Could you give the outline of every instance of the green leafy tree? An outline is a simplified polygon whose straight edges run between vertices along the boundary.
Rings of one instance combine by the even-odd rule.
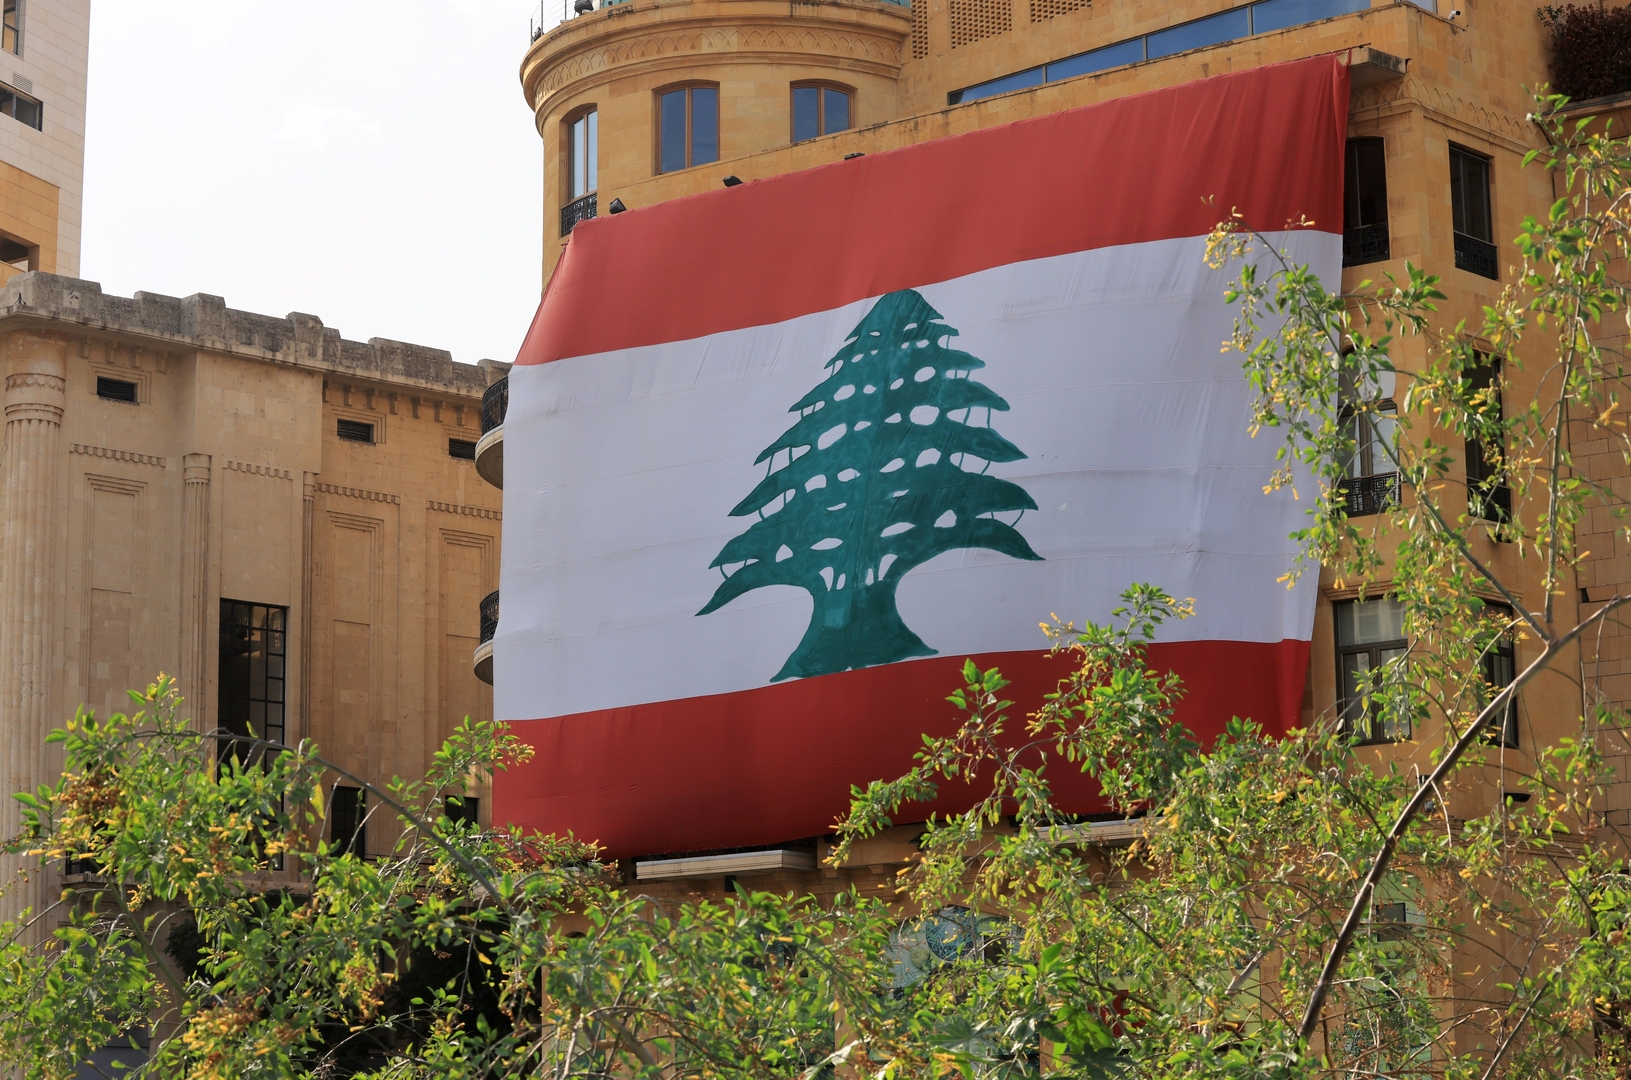
[[[699,616],[708,614],[749,591],[773,585],[792,585],[808,591],[814,603],[808,629],[774,680],[885,664],[936,652],[900,619],[895,589],[906,572],[942,553],[962,548],[988,548],[1021,559],[1040,559],[1020,533],[996,515],[1037,508],[1021,486],[986,473],[990,463],[1020,460],[1026,455],[989,425],[992,412],[1008,410],[1007,401],[970,376],[985,364],[945,343],[959,333],[914,290],[903,290],[880,297],[826,366],[829,376],[790,408],[800,418],[754,462],[768,464],[765,478],[730,513],[758,518],[747,530],[727,543],[711,565],[727,575]]]
[[[15,845],[40,860],[91,859],[103,883],[31,918],[50,933],[0,927],[0,1059],[30,1078],[64,1078],[114,1034],[151,1026],[151,1077],[307,1077],[804,1080],[1278,1080],[1396,1077],[1622,1080],[1631,1068],[1631,885],[1624,840],[1601,824],[1604,740],[1624,737],[1625,717],[1587,683],[1578,730],[1513,765],[1488,737],[1517,693],[1619,616],[1629,597],[1609,597],[1577,620],[1557,600],[1574,553],[1572,524],[1597,509],[1626,540],[1626,501],[1571,461],[1568,416],[1631,456],[1603,319],[1627,311],[1625,289],[1609,271],[1628,255],[1631,146],[1563,129],[1547,100],[1539,113],[1557,144],[1542,160],[1567,186],[1547,220],[1526,221],[1516,286],[1486,311],[1478,335],[1501,349],[1503,380],[1527,362],[1546,365],[1549,401],[1502,416],[1460,331],[1436,329],[1438,285],[1421,271],[1378,293],[1345,298],[1232,221],[1214,233],[1213,258],[1239,264],[1237,346],[1267,429],[1318,478],[1304,554],[1362,586],[1384,578],[1404,608],[1410,647],[1369,686],[1369,708],[1416,733],[1419,771],[1385,766],[1332,716],[1281,737],[1239,718],[1209,747],[1174,719],[1185,687],[1151,661],[1151,641],[1193,605],[1139,584],[1103,622],[1048,627],[1071,670],[1033,715],[1014,717],[1001,672],[965,665],[955,734],[927,740],[910,772],[856,789],[838,837],[839,858],[950,782],[979,796],[970,810],[923,823],[893,904],[851,889],[832,900],[741,891],[723,902],[674,903],[639,894],[578,841],[475,830],[439,814],[445,794],[525,753],[499,724],[462,724],[423,782],[370,786],[369,805],[403,826],[392,856],[368,861],[320,842],[331,768],[312,747],[260,743],[268,767],[209,769],[211,740],[243,737],[192,730],[164,679],[137,696],[140,712],[100,720],[80,713],[57,734],[67,766],[57,783],[24,795],[28,823]],[[1342,493],[1357,408],[1341,389],[1379,385],[1403,339],[1419,345],[1386,450],[1406,493],[1386,514],[1350,520]],[[1528,607],[1482,558],[1466,483],[1440,439],[1446,429],[1478,439],[1513,502],[1500,528],[1540,582]],[[1093,776],[1120,818],[1107,826],[1059,812],[1051,788],[1060,768]],[[1526,635],[1524,663],[1507,686],[1492,686],[1482,659],[1515,634]],[[280,856],[299,884],[270,893],[254,884]]]

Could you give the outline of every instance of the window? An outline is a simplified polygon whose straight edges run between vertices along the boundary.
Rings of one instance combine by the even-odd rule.
[[[448,443],[448,453],[450,457],[465,460],[475,460],[476,442],[468,440],[449,438]]]
[[[1396,504],[1399,493],[1398,474],[1388,450],[1395,445],[1396,425],[1396,409],[1392,399],[1383,399],[1370,408],[1361,410],[1356,403],[1356,393],[1350,388],[1344,388],[1344,403],[1340,416],[1354,445],[1354,451],[1344,467],[1345,477],[1342,489],[1348,516],[1353,517],[1377,514]]]
[[[1470,437],[1465,440],[1466,473],[1469,499],[1469,513],[1474,517],[1501,524],[1509,519],[1511,511],[1510,488],[1501,480],[1504,455],[1499,448],[1490,448],[1478,437]],[[1500,382],[1501,366],[1499,357],[1485,357],[1480,354],[1481,364],[1464,370],[1463,378],[1476,406],[1481,405],[1481,411],[1498,424],[1504,417]]]
[[[479,827],[479,797],[449,795],[444,802],[444,816],[451,821],[468,823],[473,827]]]
[[[1490,184],[1490,158],[1452,144],[1450,150],[1451,193],[1455,263],[1457,268],[1495,280],[1498,276],[1497,254],[1494,241]]]
[[[568,236],[577,223],[597,217],[598,153],[598,112],[592,109],[571,120],[567,126],[567,148],[566,157],[567,199],[561,210],[560,236]]]
[[[1404,606],[1392,598],[1345,602],[1334,605],[1336,628],[1340,721],[1344,730],[1365,744],[1397,741],[1410,738],[1410,719],[1378,698],[1402,676],[1402,661],[1407,647],[1403,627]]]
[[[19,10],[19,0],[3,0],[3,15],[0,15],[0,47],[11,53],[20,55],[21,49]]]
[[[43,130],[43,107],[40,101],[7,86],[0,85],[0,112],[37,130]]]
[[[1502,634],[1486,651],[1481,660],[1481,673],[1489,696],[1481,698],[1480,709],[1499,691],[1512,683],[1516,674],[1515,646],[1510,632]],[[1518,704],[1515,696],[1491,722],[1484,735],[1487,742],[1511,748],[1518,748]],[[1485,603],[1491,617],[1505,626],[1510,626],[1513,616],[1512,610],[1504,605]]]
[[[219,727],[234,735],[281,742],[285,734],[284,707],[287,607],[224,599],[220,608],[218,697]],[[261,749],[225,741],[218,743],[217,758],[236,757],[247,764],[267,757]]]
[[[1346,147],[1343,266],[1352,266],[1389,259],[1389,241],[1384,147],[1382,138],[1358,138],[1348,140]]]
[[[374,425],[363,422],[344,419],[338,419],[337,424],[337,435],[339,439],[356,442],[369,443],[374,443]]]
[[[0,262],[7,264],[16,272],[25,272],[38,269],[38,248],[4,236],[0,236]]]
[[[792,90],[792,141],[796,143],[820,136],[849,129],[851,125],[851,113],[852,97],[849,91],[835,87],[815,85],[793,85]]]
[[[137,383],[98,376],[96,380],[96,395],[100,398],[107,400],[136,404],[138,400]]]
[[[719,157],[718,88],[710,86],[692,86],[660,93],[658,134],[659,172],[668,172],[716,161]]]
[[[366,831],[366,793],[364,789],[336,784],[332,791],[330,802],[330,835],[331,849],[337,853],[350,853],[362,857],[367,854]]]

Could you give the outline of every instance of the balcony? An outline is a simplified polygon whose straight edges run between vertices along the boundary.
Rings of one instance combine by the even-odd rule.
[[[1343,239],[1343,251],[1342,266],[1347,267],[1388,260],[1390,256],[1390,240],[1387,222],[1347,229]]]
[[[1375,515],[1391,508],[1399,501],[1399,480],[1396,472],[1362,477],[1350,477],[1344,480],[1341,490],[1346,503],[1346,512],[1349,517]]]
[[[1497,251],[1495,245],[1457,231],[1454,235],[1454,250],[1455,266],[1459,269],[1494,280],[1498,280],[1498,270]]]
[[[577,223],[595,218],[597,214],[597,193],[592,192],[564,205],[561,209],[559,235],[563,237],[569,236]]]
[[[481,412],[482,435],[475,448],[475,463],[478,474],[496,488],[503,489],[503,427],[508,401],[508,375],[491,384],[484,393]]]
[[[499,592],[495,590],[480,601],[480,634],[479,643],[473,657],[473,666],[476,677],[491,686],[493,682],[493,639],[496,633],[499,611]]]

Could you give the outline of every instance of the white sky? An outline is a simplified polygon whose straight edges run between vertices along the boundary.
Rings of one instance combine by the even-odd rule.
[[[356,341],[378,336],[448,349],[457,361],[513,360],[540,295],[541,145],[519,87],[518,71],[538,5],[522,0],[330,0],[294,4],[265,0],[94,0],[91,31],[82,274],[110,293],[217,294],[231,307],[277,316],[307,311]]]

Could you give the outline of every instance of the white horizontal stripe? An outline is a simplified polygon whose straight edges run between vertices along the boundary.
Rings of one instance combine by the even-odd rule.
[[[917,290],[961,333],[949,343],[987,363],[972,376],[1009,401],[991,424],[1028,456],[989,470],[1024,487],[1039,506],[1015,526],[1044,561],[1031,563],[979,548],[942,553],[903,578],[896,597],[904,621],[942,655],[1045,647],[1037,624],[1050,615],[1103,621],[1127,585],[1143,580],[1197,600],[1197,617],[1164,629],[1162,639],[1274,641],[1310,637],[1315,583],[1312,573],[1292,591],[1276,581],[1289,568],[1308,501],[1263,494],[1280,436],[1246,434],[1250,396],[1237,355],[1220,352],[1235,314],[1221,299],[1230,275],[1206,269],[1199,237],[1091,251],[1001,267]],[[798,643],[810,618],[811,597],[790,585],[759,589],[699,618],[722,576],[708,564],[751,521],[728,513],[766,474],[753,460],[795,421],[788,408],[825,379],[824,366],[873,304],[871,300],[777,324],[513,370],[505,435],[506,481],[500,629],[495,643],[495,715],[518,720],[766,686]],[[1280,237],[1293,256],[1336,278],[1341,239],[1327,233],[1299,232]]]

